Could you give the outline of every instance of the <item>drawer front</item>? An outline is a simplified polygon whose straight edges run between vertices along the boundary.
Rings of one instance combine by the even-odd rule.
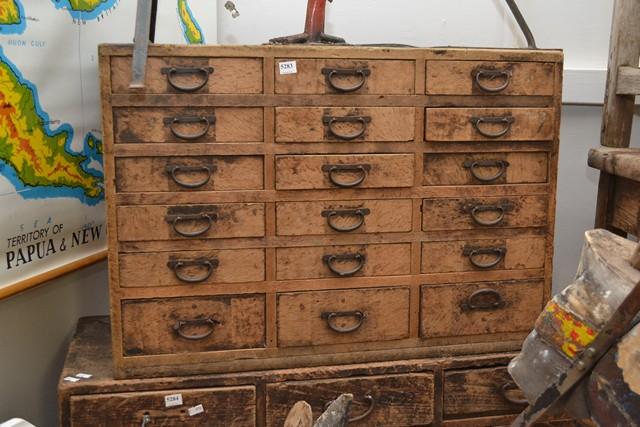
[[[277,107],[276,112],[276,142],[350,142],[368,141],[373,142],[400,142],[413,141],[415,132],[415,109],[410,107],[317,107]]]
[[[296,235],[351,234],[393,232],[409,232],[412,228],[412,200],[353,200],[349,201],[288,202],[281,202],[276,204],[277,234],[282,236]]]
[[[71,427],[128,427],[146,425],[150,426],[181,427],[185,426],[254,427],[256,412],[256,392],[253,386],[176,390],[71,396],[70,401],[70,411]],[[165,397],[180,394],[183,404],[175,407],[166,407]],[[189,416],[189,410],[194,410],[198,405],[202,405],[202,411]]]
[[[416,373],[404,375],[392,375],[308,381],[287,382],[267,385],[266,426],[283,426],[289,411],[297,401],[303,400],[309,403],[312,408],[314,420],[321,415],[326,404],[344,393],[353,394],[354,398],[351,406],[349,426],[385,427],[392,426],[414,426],[430,424],[434,418],[434,382],[433,375],[428,373]]]
[[[537,236],[533,237],[517,237],[513,238],[432,242],[422,242],[421,273],[439,273],[505,270],[540,269],[544,268],[546,251],[546,240],[544,236]]]
[[[466,153],[462,154],[446,153],[424,153],[424,168],[423,185],[430,186],[461,185],[484,185],[544,183],[548,182],[548,153],[531,153],[504,152],[500,153]]]
[[[265,295],[242,295],[240,296],[210,296],[175,298],[160,298],[145,300],[122,300],[123,342],[125,356],[133,356],[163,354],[192,353],[221,350],[265,347]]]
[[[283,347],[389,341],[407,338],[409,331],[409,288],[385,288],[342,290],[313,292],[282,293],[277,296],[278,344]]]
[[[154,206],[121,206],[117,208],[118,236],[119,241],[147,241],[189,239],[204,239],[250,237],[264,237],[264,203],[225,203],[212,205]]]
[[[539,96],[552,96],[554,92],[554,75],[555,65],[551,63],[521,62],[491,62],[469,61],[427,61],[426,70],[426,93],[432,95],[504,95]]]
[[[209,58],[187,57],[149,57],[147,60],[144,92],[155,94],[189,94],[193,93],[202,94],[257,94],[263,92],[262,60],[258,58]],[[111,73],[112,93],[141,92],[129,88],[131,76],[131,67],[132,59],[128,57],[111,57]]]
[[[124,107],[114,109],[115,143],[195,143],[218,142],[260,142],[264,141],[263,130],[263,108],[208,107],[170,108]]]
[[[332,278],[341,277],[383,276],[406,275],[410,274],[410,267],[411,247],[410,243],[402,243],[398,244],[383,244],[290,248],[276,248],[277,280]]]
[[[275,65],[275,90],[277,94],[368,94],[407,95],[415,93],[415,61],[387,60],[318,59],[277,59]],[[290,74],[281,74],[279,64],[293,61],[296,63],[296,73]]]
[[[548,199],[546,195],[538,195],[534,196],[516,196],[446,199],[425,199],[423,203],[423,231],[456,230],[491,228],[541,227],[546,225],[547,221]]]
[[[131,157],[115,159],[116,183],[116,191],[121,192],[162,192],[195,191],[259,190],[264,188],[263,179],[263,156],[219,156],[175,157]]]
[[[372,188],[412,187],[414,180],[414,154],[375,154],[371,155],[304,155],[276,156],[276,189],[283,190],[308,189]]]
[[[543,281],[519,281],[517,282],[492,282],[472,284],[423,286],[421,294],[421,336],[426,338],[516,332],[529,332],[543,307]]]
[[[448,141],[548,141],[553,140],[556,116],[553,108],[427,108],[426,113],[426,129],[425,138],[431,142]]]
[[[148,253],[124,253],[119,255],[119,282],[121,287],[151,287],[201,285],[221,283],[239,283],[264,281],[265,259],[264,249],[236,249],[234,250],[218,250]]]

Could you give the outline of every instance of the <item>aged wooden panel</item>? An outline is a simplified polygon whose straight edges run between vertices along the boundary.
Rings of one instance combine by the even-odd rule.
[[[468,141],[549,141],[553,139],[555,132],[555,112],[553,108],[426,108],[426,125],[425,138],[429,141],[435,142]]]
[[[544,195],[530,196],[483,197],[475,198],[427,199],[423,202],[423,231],[448,230],[456,230],[490,228],[541,227],[547,224],[548,196]]]
[[[282,190],[305,189],[350,188],[378,188],[411,187],[414,181],[414,154],[371,154],[369,155],[306,155],[276,156],[276,189]]]
[[[399,142],[412,141],[414,137],[415,109],[407,107],[328,107],[324,108],[316,107],[276,107],[276,113],[275,142],[321,142],[325,141],[340,142],[359,142],[363,141],[378,142]]]
[[[288,411],[297,400],[304,400],[310,404],[313,410],[314,419],[318,417],[324,410],[325,405],[343,393],[351,393],[354,397],[351,408],[349,426],[365,426],[369,427],[388,426],[399,427],[425,425],[430,424],[434,419],[434,403],[435,391],[433,375],[429,373],[414,373],[402,375],[391,375],[308,381],[294,381],[267,385],[266,404],[266,426],[282,426]]]
[[[279,346],[284,347],[397,340],[409,337],[409,288],[398,287],[396,288],[382,288],[290,293],[279,294],[277,311],[278,337]]]
[[[421,294],[421,336],[428,338],[528,331],[533,327],[535,321],[543,306],[543,281],[492,282],[471,284],[449,285],[423,286]]]
[[[118,230],[119,241],[142,241],[188,239],[207,239],[241,237],[259,237],[264,236],[264,203],[223,203],[210,205],[147,206],[121,206],[117,208]]]
[[[195,157],[179,156],[169,157],[143,157],[115,158],[116,176],[116,191],[121,192],[158,192],[252,190],[264,188],[263,177],[263,156],[199,156]]]
[[[410,274],[411,248],[410,243],[402,243],[398,244],[378,244],[339,246],[309,247],[283,248],[276,248],[277,280],[330,278],[337,277],[386,276]]]
[[[147,287],[203,285],[221,283],[237,283],[263,281],[265,277],[265,256],[264,249],[225,249],[221,250],[146,253],[123,253],[119,255],[120,287]]]
[[[426,70],[426,93],[432,95],[514,95],[537,96],[551,96],[554,92],[555,63],[527,62],[438,61],[427,61]]]
[[[159,298],[144,300],[122,300],[122,307],[124,352],[126,356],[201,352],[219,350],[263,347],[265,343],[265,295],[243,295],[241,296],[210,296],[175,298]]]
[[[623,230],[636,236],[640,236],[640,183],[629,179],[616,177],[615,184],[612,218],[611,224],[618,229]]]
[[[167,427],[204,426],[254,427],[256,414],[256,394],[254,386],[244,386],[182,390],[174,390],[70,396],[70,427],[127,427],[145,425],[151,426],[160,425]],[[180,394],[183,404],[175,407],[166,408],[165,397]],[[203,411],[191,416],[188,410],[202,404]]]
[[[276,59],[275,64],[275,93],[280,94],[359,94],[410,95],[415,93],[415,61],[383,60],[320,59],[293,59]],[[280,74],[280,63],[296,61],[297,73],[293,74]]]
[[[412,230],[412,200],[348,200],[346,201],[290,202],[280,202],[276,204],[277,234],[281,236],[298,235],[347,234],[351,233],[408,232]]]

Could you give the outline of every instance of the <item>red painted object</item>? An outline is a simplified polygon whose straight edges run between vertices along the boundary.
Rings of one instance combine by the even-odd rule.
[[[304,33],[271,39],[269,43],[276,44],[292,44],[315,43],[329,43],[338,44],[345,43],[344,39],[337,37],[324,34],[326,11],[326,0],[308,0],[306,17]]]

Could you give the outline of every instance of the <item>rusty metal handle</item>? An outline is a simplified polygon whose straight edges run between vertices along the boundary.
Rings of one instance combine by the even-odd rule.
[[[212,334],[214,330],[217,325],[221,324],[221,322],[214,319],[210,317],[211,318],[199,319],[195,319],[177,320],[173,326],[173,330],[181,337],[188,340],[200,340],[204,339],[208,337]],[[190,335],[186,334],[183,329],[187,328],[190,326],[207,326],[208,330],[200,334],[196,334]]]
[[[508,250],[504,247],[494,247],[492,248],[466,248],[463,250],[463,254],[468,256],[469,260],[471,264],[478,268],[483,269],[487,269],[492,268],[499,264],[504,258]],[[482,263],[476,259],[480,255],[495,255],[495,260],[486,263]]]
[[[510,131],[515,120],[514,116],[494,117],[477,117],[473,116],[475,117],[471,117],[470,121],[477,132],[484,137],[493,139],[501,137],[505,135]],[[497,132],[488,132],[482,129],[481,125],[486,123],[495,124],[503,124],[505,125],[503,129]]]
[[[363,397],[363,400],[367,401],[369,406],[362,414],[352,417],[347,420],[347,424],[363,420],[364,419],[371,415],[375,407],[376,402],[372,395],[368,394]],[[326,411],[333,401],[330,401],[325,404],[324,409]]]
[[[515,391],[519,391],[522,393],[517,385],[513,382],[508,382],[503,384],[501,388],[502,394],[505,400],[511,403],[519,405],[525,405],[529,403],[525,397],[520,397],[520,398],[512,396],[510,392]]]
[[[500,223],[504,220],[506,211],[506,207],[502,205],[477,205],[472,208],[470,213],[473,220],[478,224],[484,226],[492,226],[496,225]],[[492,211],[500,213],[497,218],[493,220],[486,221],[481,219],[478,215],[478,213],[488,211]]]
[[[202,283],[209,279],[213,272],[219,265],[219,261],[216,257],[211,259],[185,260],[172,260],[167,263],[167,266],[173,271],[176,278],[185,283]],[[206,268],[203,274],[195,277],[189,276],[180,271],[184,268],[190,266],[200,266]]]
[[[464,311],[491,311],[503,308],[507,305],[502,296],[499,292],[492,289],[482,289],[475,292],[460,304],[460,308]],[[492,301],[478,301],[486,298],[494,299]]]
[[[327,255],[323,256],[323,261],[332,272],[341,277],[346,277],[355,275],[357,273],[364,267],[366,259],[365,255],[356,253],[354,254],[349,254]],[[357,261],[358,265],[350,270],[338,270],[334,265],[335,261]]]
[[[211,116],[186,116],[166,117],[163,121],[165,125],[169,127],[173,135],[179,139],[188,140],[195,140],[205,136],[208,132],[212,124],[215,124],[216,120],[215,114]],[[201,131],[193,134],[182,133],[176,129],[175,125],[183,124],[186,123],[201,123],[204,125]]]
[[[208,232],[212,226],[213,222],[218,218],[215,214],[204,214],[186,215],[178,215],[172,218],[167,217],[167,221],[171,223],[175,232],[180,235],[184,237],[197,237],[202,235]],[[183,222],[187,222],[189,221],[205,221],[206,223],[204,227],[198,230],[191,232],[179,231],[178,225]]]
[[[165,169],[166,172],[172,179],[176,184],[182,187],[192,189],[199,188],[206,185],[210,180],[212,176],[212,173],[215,169],[215,167],[205,165],[199,166],[186,166],[174,165],[168,164]],[[181,180],[178,176],[179,173],[187,172],[201,172],[201,171],[206,173],[206,177],[199,181],[195,182],[188,182]]]
[[[184,92],[195,92],[202,88],[208,83],[210,75],[214,72],[214,67],[161,67],[161,73],[167,76],[168,83],[176,90]],[[200,74],[203,78],[201,82],[192,86],[180,86],[174,79],[176,75],[186,75],[193,74]]]
[[[326,84],[336,91],[345,93],[354,92],[362,88],[371,72],[368,68],[341,69],[331,68],[324,68],[320,71],[325,77]],[[334,81],[335,76],[360,76],[360,81],[354,85],[346,87],[337,85]]]
[[[511,83],[513,74],[511,70],[478,69],[472,70],[472,75],[475,85],[484,92],[491,93],[498,93],[507,89]],[[482,83],[482,79],[493,80],[498,78],[504,78],[505,82],[499,86],[487,86]]]
[[[363,323],[366,318],[366,314],[361,311],[357,310],[358,311],[332,312],[325,312],[321,313],[321,318],[326,320],[328,327],[332,330],[338,333],[349,333],[353,332],[357,330],[361,327]],[[353,326],[344,328],[336,326],[333,322],[337,317],[355,317],[358,319],[357,323]]]
[[[501,178],[506,172],[509,165],[508,161],[500,160],[480,160],[474,161],[468,160],[463,163],[463,167],[469,170],[472,176],[477,180],[483,183],[490,183],[495,181]],[[488,177],[483,177],[477,173],[477,169],[484,167],[499,167],[500,169],[495,175]]]
[[[351,188],[356,187],[363,183],[367,176],[367,174],[370,170],[371,166],[367,164],[363,164],[359,165],[325,165],[321,167],[322,171],[328,173],[328,177],[332,184],[342,188]],[[343,172],[357,172],[360,176],[351,182],[342,182],[337,179],[335,175]]]
[[[323,217],[327,217],[327,224],[334,230],[340,232],[349,232],[354,231],[361,227],[365,222],[365,216],[369,214],[370,210],[366,208],[360,208],[358,209],[334,210],[326,210],[321,213]],[[351,226],[345,227],[339,227],[333,222],[333,218],[337,217],[342,216],[358,217],[359,221]]]
[[[367,128],[367,124],[371,122],[371,117],[367,116],[347,116],[341,117],[323,116],[322,121],[327,127],[328,133],[338,139],[349,141],[357,139],[363,136]],[[356,123],[360,124],[360,130],[354,132],[350,134],[342,134],[336,131],[334,125],[337,123]]]

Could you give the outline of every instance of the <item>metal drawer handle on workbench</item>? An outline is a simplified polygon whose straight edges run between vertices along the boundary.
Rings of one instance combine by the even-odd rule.
[[[219,261],[216,257],[211,259],[183,260],[172,260],[167,263],[167,265],[174,273],[177,279],[186,283],[201,283],[209,279],[213,272],[219,265]],[[187,267],[192,267],[190,266],[204,267],[205,271],[199,276],[187,276],[182,270]]]
[[[493,226],[499,224],[504,220],[506,211],[511,207],[507,205],[500,204],[496,205],[477,205],[472,207],[470,211],[471,216],[474,221],[478,224],[484,226]],[[484,220],[480,218],[478,214],[482,212],[497,212],[498,216],[492,220]]]
[[[168,164],[165,169],[166,172],[176,184],[182,187],[192,189],[199,188],[206,185],[210,180],[213,172],[217,169],[215,166],[202,165],[203,166],[184,166]],[[192,182],[184,181],[177,176],[181,173],[189,173],[192,172],[204,172],[207,176],[200,181]]]
[[[320,71],[325,77],[327,85],[337,91],[345,93],[354,92],[362,88],[371,72],[368,68],[341,69],[331,68],[324,68]],[[346,87],[337,85],[333,79],[337,76],[360,76],[360,81],[354,85]]]
[[[483,269],[487,269],[492,268],[498,265],[504,258],[508,250],[504,247],[481,248],[473,247],[465,247],[463,250],[463,255],[468,256],[469,260],[471,264],[478,268]],[[481,255],[494,255],[495,259],[492,261],[486,263],[482,263],[476,258]]]
[[[161,67],[161,73],[167,75],[167,81],[176,90],[184,92],[194,92],[204,87],[208,83],[210,75],[214,72],[214,67]],[[202,81],[199,83],[192,86],[180,86],[174,79],[176,75],[189,75],[191,74],[202,75]]]
[[[363,323],[366,318],[366,314],[359,310],[357,311],[333,312],[325,312],[321,313],[321,318],[326,320],[328,327],[332,330],[338,333],[349,333],[353,332],[357,330],[361,327]],[[353,317],[357,318],[357,322],[354,326],[346,327],[339,327],[334,324],[334,320],[340,317]]]
[[[205,136],[208,132],[212,124],[216,124],[216,118],[214,114],[210,116],[186,116],[166,117],[163,121],[165,126],[169,126],[172,133],[177,138],[185,140],[195,140]],[[176,129],[176,125],[183,124],[191,124],[194,123],[200,123],[204,125],[199,132],[191,134],[182,133]]]
[[[173,326],[173,330],[181,337],[188,340],[201,340],[206,338],[212,334],[216,326],[221,324],[221,322],[212,318],[207,318],[203,319],[195,319],[177,320]],[[209,329],[201,334],[197,334],[189,335],[183,331],[184,329],[193,326],[205,326]]]
[[[354,140],[363,136],[367,128],[367,124],[371,122],[371,117],[367,116],[350,116],[336,117],[325,115],[322,119],[323,123],[327,126],[329,134],[338,139],[349,141]],[[337,123],[360,123],[360,130],[350,134],[342,134],[336,131],[334,125]]]
[[[328,173],[328,177],[332,184],[344,188],[353,188],[363,183],[367,176],[367,173],[371,170],[371,166],[368,164],[363,164],[359,165],[323,165],[321,170]],[[356,172],[360,176],[352,181],[346,182],[339,181],[335,176],[345,172]]]
[[[460,307],[463,311],[491,311],[503,308],[507,305],[500,293],[492,289],[482,289],[475,292],[465,300],[461,302]]]
[[[490,183],[495,181],[501,178],[506,172],[509,165],[508,161],[500,160],[468,160],[463,163],[463,168],[468,169],[472,176],[477,180],[483,183]],[[484,177],[478,174],[477,170],[480,168],[488,168],[491,167],[497,167],[501,169],[494,175],[489,177]]]
[[[511,381],[504,384],[501,388],[502,394],[505,399],[510,403],[521,405],[525,405],[529,403],[525,397],[513,397],[513,392],[523,395],[518,386],[513,382]]]
[[[171,223],[175,232],[184,237],[198,237],[208,232],[212,226],[213,222],[217,220],[217,215],[210,213],[201,213],[203,214],[183,215],[167,216],[167,222]],[[181,231],[178,226],[180,223],[189,222],[205,222],[205,226],[198,230],[191,232]]]
[[[473,116],[475,117],[471,117],[470,121],[478,133],[484,137],[493,139],[501,137],[507,134],[511,130],[512,124],[515,122],[515,118],[512,116],[498,117],[477,117]],[[482,129],[482,124],[503,124],[505,125],[503,129],[497,132],[488,132]]]
[[[472,71],[472,76],[477,87],[483,91],[489,93],[498,93],[507,89],[511,83],[513,74],[511,70],[476,69]],[[484,79],[493,81],[498,78],[503,78],[505,79],[504,83],[499,86],[487,86],[481,82]]]
[[[362,414],[352,417],[348,418],[347,424],[363,420],[364,419],[371,415],[375,407],[376,402],[372,395],[368,394],[362,398],[368,403],[368,407]],[[324,409],[326,411],[333,401],[330,401],[325,404]]]
[[[356,230],[362,226],[365,222],[365,216],[370,214],[370,210],[366,208],[359,208],[357,209],[333,210],[328,210],[322,211],[321,215],[327,218],[327,224],[334,230],[340,232],[350,232]],[[360,221],[350,226],[346,227],[342,227],[338,226],[333,222],[333,218],[338,217],[344,217],[346,216],[351,217],[358,217]]]
[[[355,275],[357,273],[364,267],[366,259],[365,255],[356,253],[354,254],[348,254],[326,255],[323,256],[323,261],[332,272],[341,277],[346,277]],[[336,268],[334,264],[337,261],[354,261],[359,262],[357,266],[350,270],[340,270]]]

